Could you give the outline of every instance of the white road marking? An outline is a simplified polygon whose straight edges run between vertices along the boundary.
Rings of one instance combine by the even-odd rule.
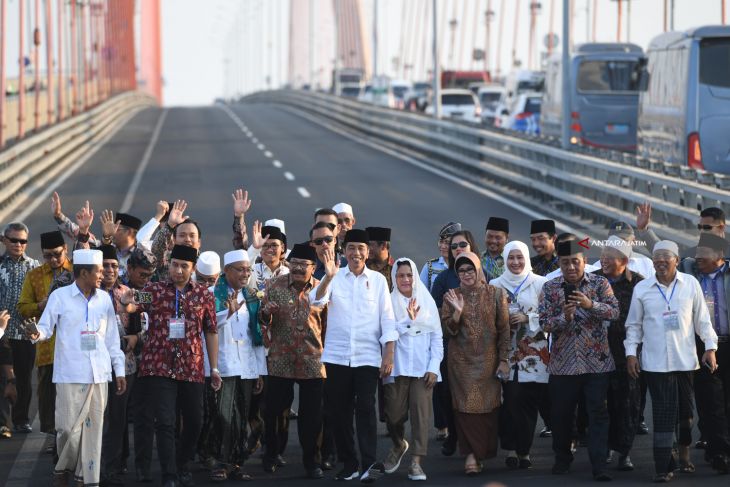
[[[288,172],[284,172],[284,176],[287,180],[291,181],[293,181],[295,180],[295,176],[290,172],[286,171]]]
[[[534,219],[553,219],[556,223],[556,227],[563,231],[578,234],[584,233],[575,228],[550,216],[535,211],[526,206],[520,204],[476,184],[469,182],[449,173],[445,173],[438,169],[427,164],[388,148],[383,147],[373,142],[352,134],[309,114],[297,109],[287,106],[281,108],[297,115],[340,135],[363,145],[367,146],[395,157],[434,174],[503,204],[512,208]]]
[[[160,135],[162,127],[166,118],[168,110],[164,108],[159,117],[151,138],[141,160],[140,164],[137,169],[124,200],[119,210],[124,213],[129,211],[133,203],[136,193],[141,182],[142,178],[151,158],[152,153]]]
[[[257,138],[253,138],[252,141],[252,143],[257,144],[259,142]]]
[[[274,160],[272,163],[274,167],[279,168],[283,167],[282,166],[282,163],[278,160]]]
[[[43,191],[30,203],[23,206],[24,210],[12,219],[16,221],[22,221],[28,218],[40,205],[48,202],[49,196],[91,158],[129,122],[139,111],[133,111],[113,130],[101,139],[93,143],[93,147],[81,157],[78,161],[68,168],[60,173],[58,178],[53,179],[51,183],[43,187]],[[34,192],[37,188],[31,186],[28,190],[28,194]]]
[[[270,158],[273,156],[272,152],[268,151],[265,151],[264,153],[265,157]]]
[[[305,187],[298,187],[297,190],[302,197],[304,198],[308,198],[311,196],[310,194]]]
[[[257,146],[259,150],[264,151],[266,148],[264,144],[258,144],[258,146]]]

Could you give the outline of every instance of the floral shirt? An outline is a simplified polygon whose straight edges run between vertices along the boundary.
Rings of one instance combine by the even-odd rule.
[[[487,250],[482,254],[481,261],[484,273],[488,282],[502,275],[504,271],[504,258],[500,255],[495,258],[491,257],[491,256]]]
[[[565,302],[563,285],[565,281],[563,275],[549,281],[543,286],[543,298],[539,304],[539,320],[543,331],[552,333],[552,343],[548,373],[556,375],[573,375],[610,372],[616,368],[609,348],[608,329],[603,322],[619,319],[619,305],[607,279],[594,274],[586,273],[576,288],[593,301],[593,307],[589,309],[578,308],[572,322],[566,322],[563,310]]]
[[[305,285],[302,291],[296,290],[290,274],[276,277],[266,283],[264,300],[272,301],[279,304],[279,310],[270,317],[260,312],[261,322],[264,334],[264,342],[268,349],[268,374],[272,376],[296,379],[326,378],[325,369],[321,361],[326,323],[326,308],[311,305],[309,301],[309,291],[318,285],[319,281],[313,278]]]
[[[214,296],[204,285],[190,281],[182,292],[178,292],[173,282],[165,281],[150,284],[143,289],[152,294],[152,304],[137,306],[142,311],[146,311],[149,316],[149,326],[143,348],[139,372],[139,376],[156,376],[191,382],[205,382],[203,359],[203,332],[217,333],[217,329]],[[184,339],[170,339],[170,320],[176,318],[184,321]]]
[[[134,330],[133,320],[131,319],[134,315],[120,310],[125,307],[121,302],[121,298],[129,288],[120,282],[117,282],[109,293],[113,303],[117,320],[117,325],[120,338],[129,335],[135,334],[137,330]],[[133,350],[128,352],[125,349],[123,342],[120,347],[125,356],[125,375],[129,376],[137,372],[137,368],[136,361]],[[137,319],[139,315],[135,313]]]
[[[25,255],[21,256],[19,260],[14,260],[5,253],[0,259],[0,310],[7,310],[10,315],[10,319],[4,335],[8,338],[18,340],[26,338],[20,328],[23,319],[17,308],[17,304],[20,297],[26,275],[31,270],[39,266],[39,262]]]
[[[394,258],[390,254],[385,262],[378,262],[373,259],[367,259],[366,265],[369,269],[379,273],[383,275],[386,279],[388,285],[388,289],[391,290],[393,289],[392,276],[392,268],[395,262]]]
[[[548,260],[538,254],[530,259],[532,268],[532,272],[536,274],[541,276],[545,276],[550,273],[558,269],[559,269],[558,258],[556,253],[554,252],[550,259]]]

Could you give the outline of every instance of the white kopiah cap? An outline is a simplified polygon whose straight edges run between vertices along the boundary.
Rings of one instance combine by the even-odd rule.
[[[73,251],[73,264],[80,265],[97,265],[101,266],[103,263],[103,252],[99,250],[85,249],[81,249]]]
[[[622,253],[625,257],[630,258],[632,255],[632,248],[629,242],[616,235],[612,235],[607,238],[608,244],[605,248],[612,248],[617,250]]]
[[[654,247],[653,252],[654,253],[660,250],[666,250],[672,252],[675,256],[679,257],[679,251],[678,247],[676,243],[668,240],[663,240],[657,243],[656,243]]]
[[[241,262],[249,262],[250,260],[248,255],[246,251],[241,249],[242,250],[236,250],[227,252],[224,256],[224,267],[234,263]]]
[[[208,276],[213,276],[221,273],[220,257],[215,251],[205,251],[200,254],[197,261],[196,266],[197,271],[202,274]]]
[[[346,203],[338,203],[331,209],[337,213],[345,213],[349,214],[354,215],[352,206]]]
[[[265,221],[264,226],[271,226],[279,228],[283,234],[286,234],[285,227],[285,223],[283,220],[277,219],[270,219],[270,220]]]

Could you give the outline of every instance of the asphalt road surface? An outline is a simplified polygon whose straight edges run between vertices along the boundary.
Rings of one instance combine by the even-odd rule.
[[[506,216],[511,220],[511,239],[528,239],[529,221],[541,215],[485,190],[478,192],[379,150],[352,140],[277,106],[255,104],[224,107],[149,109],[135,116],[75,172],[55,188],[61,194],[64,211],[71,217],[87,198],[99,216],[103,209],[117,210],[125,199],[147,152],[149,156],[129,212],[145,220],[153,215],[156,201],[183,198],[189,203],[187,214],[202,224],[203,250],[215,250],[221,255],[231,247],[231,193],[235,188],[245,187],[254,204],[246,219],[249,226],[256,219],[280,218],[285,220],[289,243],[306,241],[314,210],[344,201],[353,205],[358,227],[383,226],[393,227],[392,255],[412,257],[419,265],[436,254],[437,230],[448,221],[459,221],[481,241],[488,216]],[[463,459],[457,455],[448,458],[440,455],[440,444],[433,438],[424,467],[431,485],[484,485],[493,481],[508,485],[554,485],[592,483],[586,449],[578,450],[572,472],[566,476],[551,476],[552,455],[550,439],[536,438],[532,455],[534,469],[527,471],[506,471],[503,454],[487,462],[484,473],[473,479],[463,475]],[[0,486],[42,486],[51,484],[51,457],[41,452],[48,439],[38,431],[36,398],[34,394],[30,417],[35,418],[34,433],[0,441]],[[258,483],[269,485],[308,485],[317,481],[304,479],[294,420],[286,456],[290,464],[271,475],[263,472],[258,454],[245,466]],[[616,472],[614,484],[631,485],[647,484],[653,473],[650,436],[638,436],[632,457],[637,469],[629,473]],[[41,254],[37,234],[54,229],[48,194],[23,206],[31,232],[29,253],[36,258]],[[729,477],[716,476],[702,460],[701,451],[692,450],[698,472],[675,479],[675,484],[728,485]],[[399,472],[381,480],[379,484],[406,485],[407,460]],[[384,458],[390,441],[380,433],[378,452]],[[205,470],[194,473],[197,485],[210,485]],[[129,461],[128,485],[135,485],[133,460]],[[159,483],[159,468],[155,458],[153,475]],[[159,137],[152,137],[163,113]],[[328,472],[322,483],[330,482],[335,472]],[[100,231],[97,219],[91,231]]]

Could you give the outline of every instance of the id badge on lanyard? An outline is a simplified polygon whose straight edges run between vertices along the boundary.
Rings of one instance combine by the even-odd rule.
[[[663,298],[667,305],[667,310],[663,312],[662,316],[663,324],[665,331],[674,331],[679,329],[679,315],[677,311],[671,309],[671,302],[678,282],[676,279],[670,295],[668,299],[657,283],[656,286]]]
[[[168,339],[183,339],[185,336],[185,323],[184,316],[182,317],[179,316],[179,304],[178,291],[176,288],[175,303],[175,316],[177,317],[169,319],[169,324]]]
[[[81,351],[92,351],[96,350],[96,337],[97,333],[94,331],[87,330],[85,331],[81,331]]]

